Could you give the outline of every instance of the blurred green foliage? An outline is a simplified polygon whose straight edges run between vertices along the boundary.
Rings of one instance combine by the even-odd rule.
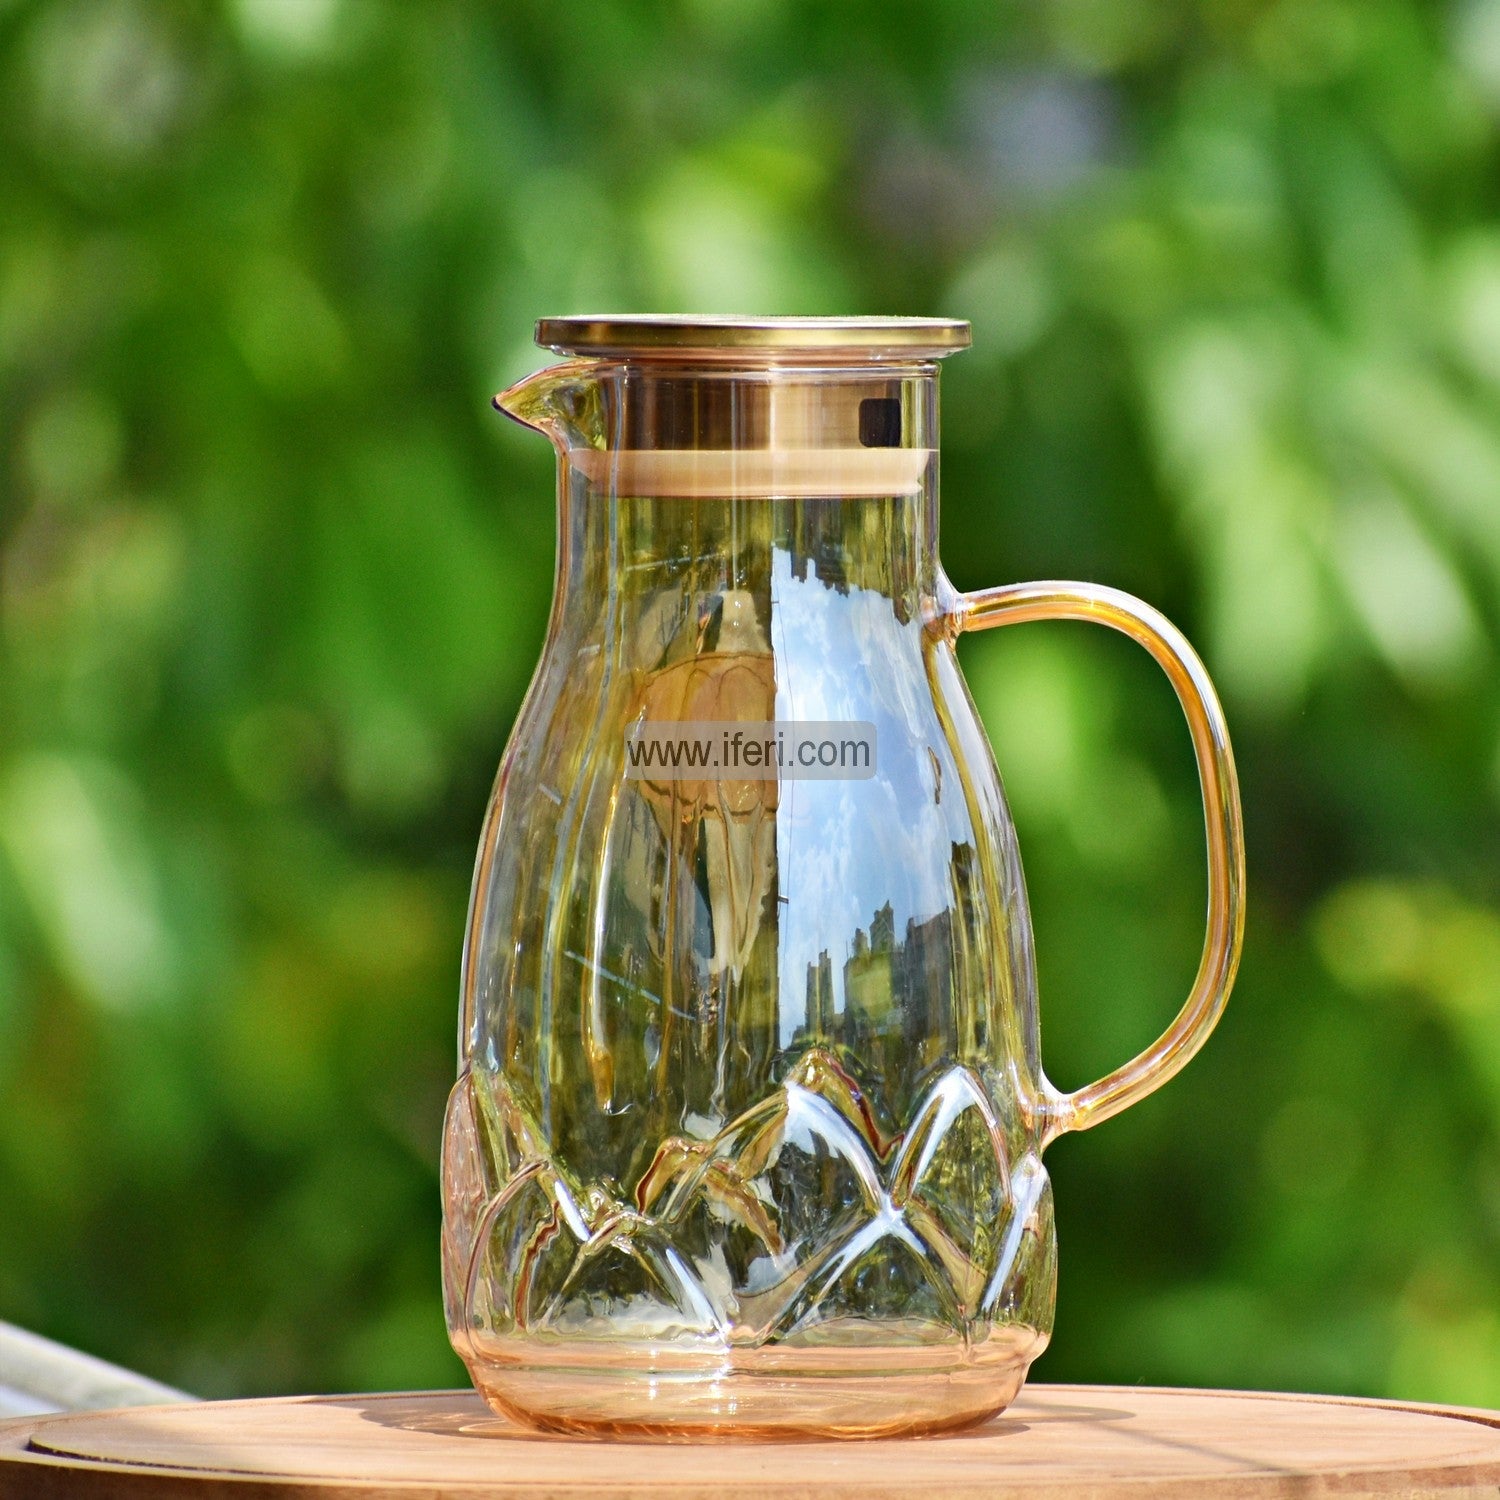
[[[487,395],[540,362],[529,328],[537,314],[604,309],[909,312],[971,316],[976,348],[946,368],[945,557],[961,587],[1058,574],[1109,580],[1164,606],[1201,646],[1235,729],[1249,825],[1251,926],[1241,982],[1219,1034],[1183,1078],[1124,1118],[1053,1151],[1063,1262],[1058,1328],[1042,1377],[1331,1389],[1500,1405],[1500,7],[1495,0],[1038,0],[1023,6],[956,0],[577,0],[572,4],[367,0],[7,0],[0,27],[0,1315],[208,1394],[459,1382],[438,1310],[436,1141],[453,1062],[457,958],[471,858],[488,783],[541,640],[552,562],[551,454],[486,410]],[[1063,1085],[1103,1072],[1157,1032],[1188,987],[1202,907],[1201,823],[1187,742],[1167,687],[1126,643],[1055,625],[964,644],[966,666],[1010,783],[1036,910],[1048,1062]]]

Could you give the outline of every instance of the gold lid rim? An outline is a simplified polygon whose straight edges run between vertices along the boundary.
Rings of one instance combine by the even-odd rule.
[[[585,357],[697,353],[781,356],[854,355],[873,359],[886,355],[907,359],[940,357],[971,346],[971,326],[966,320],[904,317],[763,317],[648,314],[644,315],[576,315],[542,318],[536,323],[535,343],[559,353]]]

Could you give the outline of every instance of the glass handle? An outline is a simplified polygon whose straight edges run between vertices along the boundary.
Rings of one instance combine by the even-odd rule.
[[[1156,609],[1119,590],[1086,583],[1047,581],[1005,586],[961,595],[952,620],[958,632],[1049,619],[1079,620],[1105,625],[1129,636],[1149,652],[1169,677],[1189,723],[1204,805],[1209,878],[1206,940],[1192,992],[1171,1026],[1155,1043],[1112,1073],[1070,1094],[1048,1090],[1047,1140],[1065,1131],[1087,1129],[1139,1100],[1179,1071],[1201,1047],[1222,1013],[1237,968],[1243,935],[1244,847],[1238,783],[1222,709],[1203,664],[1183,635]]]

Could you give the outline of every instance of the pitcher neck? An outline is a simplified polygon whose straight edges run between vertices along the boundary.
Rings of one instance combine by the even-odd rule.
[[[638,576],[658,564],[689,588],[715,575],[722,589],[744,588],[747,577],[770,578],[776,566],[841,587],[876,590],[907,602],[919,595],[936,568],[938,411],[936,364],[867,360],[825,365],[685,362],[656,359],[577,359],[543,370],[496,398],[501,410],[550,437],[559,459],[560,564],[568,580],[589,572],[602,585],[611,569]]]

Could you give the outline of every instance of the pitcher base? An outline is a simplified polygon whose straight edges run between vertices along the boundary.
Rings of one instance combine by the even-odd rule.
[[[787,1362],[780,1350],[755,1351],[770,1358],[736,1357],[715,1369],[653,1369],[645,1363],[633,1369],[581,1361],[471,1362],[470,1371],[478,1390],[495,1412],[538,1430],[577,1435],[659,1441],[765,1440],[794,1437],[852,1439],[941,1433],[975,1425],[1002,1412],[1015,1397],[1046,1339],[1030,1331],[1015,1329],[1016,1339],[994,1340],[1001,1347],[935,1361],[920,1357],[896,1364],[893,1349],[843,1351],[816,1365],[810,1358]]]

